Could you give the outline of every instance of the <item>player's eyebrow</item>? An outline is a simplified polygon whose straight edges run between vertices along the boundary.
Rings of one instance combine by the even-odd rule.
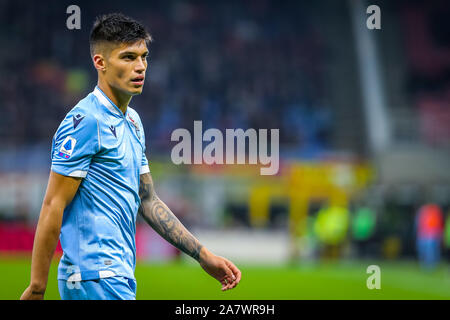
[[[120,53],[119,56],[131,55],[135,56],[139,55],[138,53],[131,51],[127,51]],[[145,51],[145,52],[141,54],[143,55],[148,55],[149,53],[149,51]]]

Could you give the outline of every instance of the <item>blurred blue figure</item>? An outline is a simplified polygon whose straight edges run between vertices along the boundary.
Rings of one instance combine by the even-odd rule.
[[[417,239],[417,248],[419,260],[422,267],[428,270],[434,269],[440,261],[441,251],[441,242],[443,231],[443,215],[441,210],[436,204],[426,204],[420,208],[416,219]]]

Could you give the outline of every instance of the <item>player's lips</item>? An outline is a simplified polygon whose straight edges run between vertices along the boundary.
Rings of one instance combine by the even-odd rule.
[[[131,82],[134,84],[139,85],[143,85],[144,83],[145,76],[144,78],[144,76],[141,76],[131,79]]]

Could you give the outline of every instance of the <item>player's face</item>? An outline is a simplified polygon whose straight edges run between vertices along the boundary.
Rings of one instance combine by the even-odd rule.
[[[110,86],[119,91],[129,95],[136,95],[142,93],[145,77],[145,72],[147,68],[147,62],[148,50],[145,41],[144,40],[131,44],[123,43],[112,49],[107,60],[107,65],[105,75],[106,80]]]

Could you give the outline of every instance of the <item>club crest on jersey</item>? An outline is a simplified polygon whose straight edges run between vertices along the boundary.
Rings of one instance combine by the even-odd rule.
[[[70,136],[68,136],[63,142],[61,146],[59,151],[58,156],[63,158],[68,159],[70,158],[74,149],[75,145],[77,141],[76,139]]]
[[[136,133],[140,140],[140,129],[138,124],[129,114],[128,117],[135,128],[136,132]]]

